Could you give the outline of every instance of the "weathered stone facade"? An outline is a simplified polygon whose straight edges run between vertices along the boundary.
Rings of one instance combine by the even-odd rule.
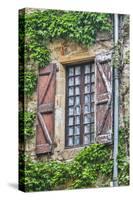
[[[43,160],[48,159],[53,159],[62,161],[63,160],[69,160],[73,158],[82,148],[71,148],[69,149],[65,148],[65,107],[66,79],[65,81],[66,72],[65,67],[66,69],[65,63],[75,63],[87,59],[94,57],[95,59],[95,55],[101,52],[104,52],[111,49],[113,47],[113,43],[112,36],[101,33],[100,32],[97,36],[96,42],[93,46],[89,47],[84,46],[71,41],[57,40],[54,41],[49,44],[49,48],[51,51],[51,62],[57,64],[58,70],[56,74],[56,85],[55,108],[55,124],[54,153],[51,155],[44,155],[37,157],[35,152],[36,144],[36,123],[34,127],[35,134],[34,138],[26,142],[25,147],[25,151],[29,154],[35,158]],[[129,88],[129,64],[125,64],[123,69],[121,81],[121,95],[120,120],[122,124],[123,116],[128,115],[129,111],[129,90],[126,88]],[[36,91],[33,96],[27,103],[27,107],[29,111],[36,111],[37,105],[37,96]],[[124,48],[124,52],[127,52],[129,49],[129,40],[126,41]]]

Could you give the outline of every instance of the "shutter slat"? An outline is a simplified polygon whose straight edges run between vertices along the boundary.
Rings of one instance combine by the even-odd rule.
[[[42,104],[38,107],[38,111],[41,113],[49,113],[54,111],[54,104],[52,103],[48,103],[46,104]]]

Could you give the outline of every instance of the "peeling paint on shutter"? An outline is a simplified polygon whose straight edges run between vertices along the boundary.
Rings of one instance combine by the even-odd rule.
[[[112,66],[111,64],[112,54],[111,52],[108,52],[100,54],[97,55],[95,60],[96,66],[96,97],[95,106],[96,110],[95,114],[96,124],[96,142],[99,143],[111,143],[112,141]]]
[[[55,95],[55,91],[56,71],[56,64],[51,64],[46,67],[42,69],[40,69],[39,73],[38,82],[38,86],[37,93],[38,97],[37,114],[37,125],[36,146],[36,154],[42,154],[50,152],[52,152],[53,143],[54,135],[54,109]]]

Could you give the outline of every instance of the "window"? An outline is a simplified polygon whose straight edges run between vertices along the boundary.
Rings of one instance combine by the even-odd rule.
[[[68,66],[67,68],[66,79],[66,88],[67,86],[66,95],[66,147],[70,147],[79,146],[89,145],[90,143],[94,143],[94,98],[95,76],[95,71],[94,64],[95,63],[91,62],[87,64],[85,64],[72,66]]]

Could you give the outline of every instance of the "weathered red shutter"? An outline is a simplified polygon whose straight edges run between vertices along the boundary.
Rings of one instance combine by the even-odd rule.
[[[106,53],[98,54],[95,61],[96,63],[96,97],[95,101],[96,105],[95,120],[96,118],[96,142],[101,143],[111,143],[112,139],[112,69],[111,62],[112,56],[111,52]]]
[[[37,115],[37,128],[36,147],[36,153],[38,154],[42,154],[50,152],[52,152],[53,141],[54,137],[54,110],[55,94],[55,90],[56,70],[56,64],[51,64],[46,67],[42,69],[39,70],[38,85],[38,96]]]

